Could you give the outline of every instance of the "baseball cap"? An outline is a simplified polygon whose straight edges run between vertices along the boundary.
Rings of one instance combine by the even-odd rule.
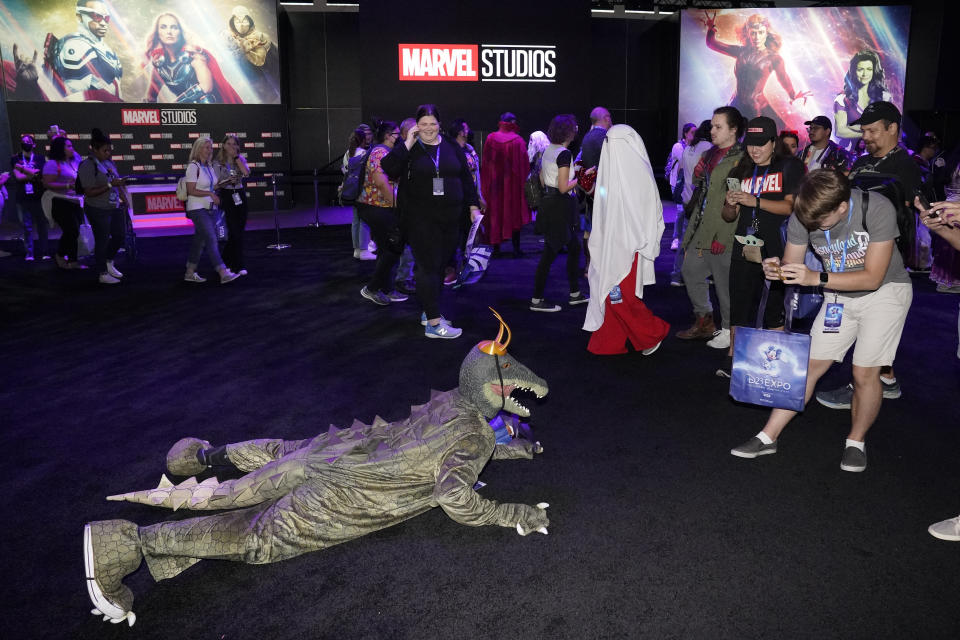
[[[819,115],[809,121],[804,122],[805,125],[817,125],[832,131],[832,124],[829,118],[823,115]]]
[[[901,114],[898,108],[890,102],[884,101],[878,101],[870,104],[865,108],[863,114],[856,120],[850,123],[852,125],[866,125],[871,124],[880,120],[886,120],[900,124],[901,122]]]
[[[761,146],[772,140],[776,139],[777,135],[777,128],[776,124],[770,117],[760,116],[750,120],[747,125],[744,140],[744,145]]]

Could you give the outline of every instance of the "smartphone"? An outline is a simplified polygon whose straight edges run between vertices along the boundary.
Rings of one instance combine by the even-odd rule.
[[[740,179],[728,177],[726,180],[728,191],[741,191]]]
[[[925,210],[929,210],[931,206],[929,201],[924,194],[920,189],[915,189],[915,195],[919,201],[921,206]],[[931,216],[934,214],[930,214]]]

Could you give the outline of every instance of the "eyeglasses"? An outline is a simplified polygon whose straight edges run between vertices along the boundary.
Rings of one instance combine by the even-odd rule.
[[[394,131],[393,133],[392,131],[390,135],[398,137],[400,136],[400,132],[398,131]]]
[[[84,7],[79,7],[75,10],[79,13],[82,13],[88,16],[90,20],[106,24],[109,24],[111,20],[111,15],[104,15],[96,12],[91,9]]]

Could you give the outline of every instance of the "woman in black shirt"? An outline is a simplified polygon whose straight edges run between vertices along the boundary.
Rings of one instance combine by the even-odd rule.
[[[435,105],[427,104],[419,106],[416,115],[416,123],[409,131],[404,144],[395,144],[380,166],[391,179],[398,180],[403,196],[400,213],[401,223],[416,262],[416,295],[423,309],[421,320],[427,338],[458,338],[463,331],[450,325],[440,314],[438,303],[442,282],[442,270],[457,247],[461,214],[464,205],[469,207],[472,218],[479,214],[478,197],[464,152],[456,143],[441,137],[439,114]]]

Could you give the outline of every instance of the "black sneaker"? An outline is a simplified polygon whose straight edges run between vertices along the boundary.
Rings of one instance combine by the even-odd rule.
[[[867,463],[865,452],[854,446],[847,446],[843,453],[840,468],[845,471],[852,472],[861,472],[865,470]]]
[[[758,437],[754,436],[751,439],[739,446],[731,449],[730,453],[735,456],[745,458],[755,458],[762,455],[768,455],[777,453],[777,442],[775,441],[768,445],[763,443]]]
[[[589,296],[582,295],[582,292],[577,292],[575,295],[571,294],[568,299],[568,304],[572,306],[575,305],[583,304],[589,301]]]
[[[533,302],[532,300],[528,308],[532,311],[547,312],[551,313],[560,311],[561,307],[558,305],[554,305],[549,303],[544,299],[542,299],[538,302]]]

